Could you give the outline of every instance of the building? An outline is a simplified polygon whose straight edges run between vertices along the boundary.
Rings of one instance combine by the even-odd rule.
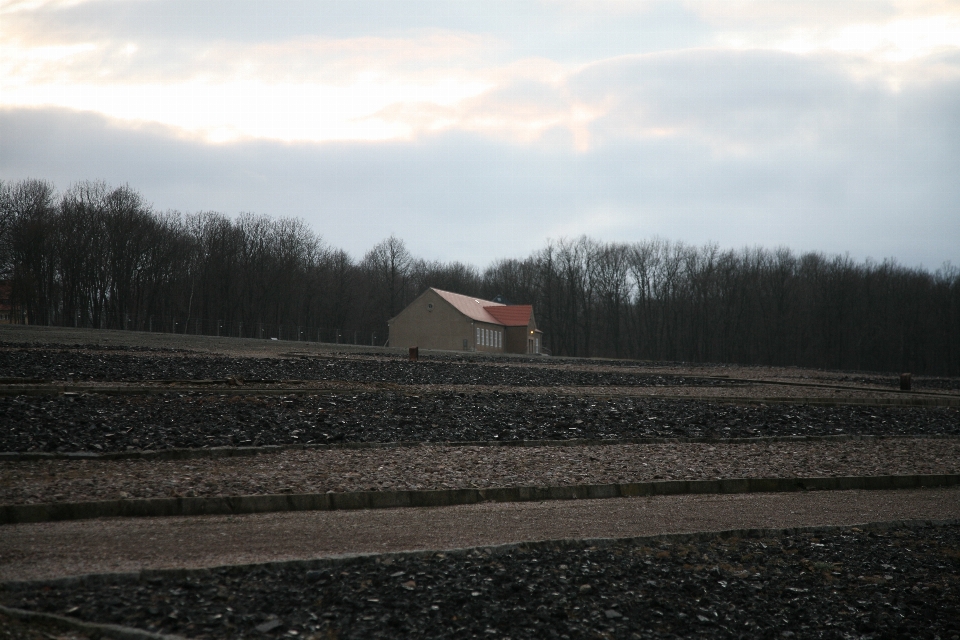
[[[542,350],[542,332],[537,329],[532,305],[509,305],[431,288],[421,295],[389,322],[389,345],[395,347],[408,347],[415,346],[426,349],[528,354],[540,354]]]

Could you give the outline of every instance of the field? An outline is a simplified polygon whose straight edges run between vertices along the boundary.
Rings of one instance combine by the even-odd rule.
[[[8,637],[98,637],[108,625],[190,637],[483,637],[960,637],[960,379],[914,377],[911,392],[900,391],[896,375],[837,371],[423,352],[415,363],[399,350],[325,344],[30,327],[0,327],[0,605]],[[66,617],[27,620],[24,610]]]

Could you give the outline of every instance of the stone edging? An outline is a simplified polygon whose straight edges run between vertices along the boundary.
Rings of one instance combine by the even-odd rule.
[[[236,573],[258,568],[301,568],[307,570],[348,566],[359,561],[375,558],[379,561],[432,555],[441,552],[448,555],[497,555],[514,551],[531,551],[561,547],[602,548],[622,544],[637,546],[664,543],[687,543],[722,538],[759,538],[789,535],[829,533],[857,528],[864,531],[883,531],[899,528],[915,528],[960,526],[960,519],[929,520],[925,518],[837,525],[815,525],[798,527],[737,529],[660,534],[619,538],[572,538],[539,540],[449,549],[429,549],[380,553],[372,552],[343,554],[318,558],[221,565],[199,568],[146,569],[135,572],[89,574],[49,579],[0,582],[0,591],[14,591],[39,587],[63,588],[102,584],[123,584],[148,582],[156,578],[176,577],[180,578],[208,576],[213,571],[225,570]],[[177,637],[165,636],[170,640]]]
[[[960,486],[960,474],[931,474],[927,475],[898,475],[796,478],[751,478],[708,480],[678,480],[609,484],[536,487],[509,487],[424,490],[341,492],[178,498],[159,498],[11,505],[0,505],[0,525],[114,517],[162,517],[247,514],[296,511],[320,511],[452,506],[491,502],[514,502],[597,499],[667,495],[753,493],[837,490],[886,490]]]
[[[119,640],[186,640],[181,636],[155,633],[139,629],[111,624],[92,623],[69,617],[50,613],[36,612],[7,607],[0,605],[0,613],[23,621],[38,620],[54,624],[62,628],[67,628],[89,633],[96,638],[113,638]]]

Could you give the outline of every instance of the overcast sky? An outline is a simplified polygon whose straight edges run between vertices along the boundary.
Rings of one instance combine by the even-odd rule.
[[[46,178],[62,190],[84,178],[131,185],[158,209],[304,217],[330,244],[358,256],[393,232],[419,257],[470,262],[481,267],[500,257],[524,257],[550,239],[587,234],[602,240],[631,241],[655,236],[697,244],[714,241],[724,248],[785,246],[936,269],[946,260],[960,265],[960,2],[911,0],[504,1],[307,0],[300,2],[236,0],[0,0],[0,179]]]

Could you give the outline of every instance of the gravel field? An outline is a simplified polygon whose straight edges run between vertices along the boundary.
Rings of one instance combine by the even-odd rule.
[[[727,386],[739,383],[712,379],[625,371],[616,367],[611,370],[593,370],[480,362],[473,358],[427,359],[413,363],[397,358],[369,357],[340,358],[307,356],[288,358],[230,358],[219,356],[148,352],[123,352],[60,347],[34,346],[26,348],[0,344],[0,367],[8,378],[23,378],[86,381],[206,380],[233,377],[249,380],[337,380],[363,383],[489,385],[532,386],[566,385],[571,386],[598,386],[605,385],[655,387],[692,385],[703,386]]]
[[[177,334],[14,325],[0,325],[0,350],[24,348],[67,349],[91,352],[132,352],[137,353],[226,356],[236,358],[283,358],[294,356],[347,358],[352,357],[403,360],[407,358],[406,349],[379,348],[342,344],[244,339]],[[630,368],[680,376],[705,375],[832,384],[838,383],[898,388],[898,372],[875,372],[843,371],[721,363],[702,363],[659,361],[632,361],[582,358],[507,356],[478,353],[459,353],[421,350],[421,359],[425,361],[487,362],[581,369],[585,368],[604,369]],[[915,375],[913,379],[914,388],[923,390],[960,391],[960,379]]]
[[[437,553],[373,557],[304,566],[260,566],[216,569],[188,576],[154,576],[138,583],[123,579],[66,587],[44,585],[0,594],[6,605],[71,615],[84,620],[120,624],[202,638],[270,637],[347,638],[552,638],[790,637],[795,638],[960,638],[960,527],[954,526],[906,526],[880,531],[845,528],[828,532],[741,538],[703,535],[682,539],[566,543],[455,553]]]
[[[294,379],[338,390],[324,395],[287,396],[168,392],[152,396],[75,395],[0,396],[0,451],[97,453],[184,448],[406,441],[422,445],[396,448],[290,450],[243,457],[182,460],[41,460],[0,462],[0,504],[158,497],[508,486],[552,486],[678,479],[960,473],[960,408],[794,404],[744,405],[636,396],[640,394],[845,397],[895,397],[896,375],[704,364],[627,362],[428,353],[412,364],[401,351],[305,343],[28,327],[0,327],[0,385],[27,378],[95,385],[242,378],[246,386]],[[960,526],[904,526],[882,531],[848,528],[820,534],[781,534],[739,539],[703,534],[685,540],[581,542],[502,549],[313,561],[311,567],[271,566],[237,567],[130,582],[119,576],[101,582],[0,591],[0,604],[198,637],[435,638],[920,637],[960,640]],[[909,492],[816,492],[478,505],[448,508],[155,519],[125,519],[4,526],[0,533],[0,571],[6,576],[42,576],[318,557],[344,552],[447,548],[559,537],[616,537],[740,527],[854,523],[880,519],[956,517],[957,490]],[[618,444],[536,447],[440,446],[452,442],[656,438],[738,438],[835,435],[882,436],[878,439],[793,442]],[[41,624],[19,624],[0,617],[0,639],[85,638]],[[708,376],[859,386],[861,391],[752,384]],[[914,377],[914,390],[956,393],[960,378]]]
[[[960,439],[896,439],[820,442],[778,442],[755,444],[700,444],[692,443],[559,447],[471,447],[427,446],[356,450],[293,450],[250,457],[208,458],[177,461],[137,460],[100,461],[60,460],[0,462],[0,504],[15,504],[136,498],[467,488],[623,483],[657,480],[774,477],[820,477],[960,473]]]
[[[600,398],[551,394],[501,393],[473,394],[445,392],[414,396],[388,392],[302,396],[227,396],[171,393],[155,396],[112,396],[96,394],[73,396],[0,396],[0,422],[8,426],[0,431],[0,451],[87,452],[350,442],[451,442],[688,437],[735,438],[770,436],[875,435],[960,435],[960,408],[791,405],[745,405],[630,397]]]
[[[37,621],[22,621],[0,613],[0,639],[7,640],[85,640],[92,638],[90,634],[82,633],[53,623]]]

